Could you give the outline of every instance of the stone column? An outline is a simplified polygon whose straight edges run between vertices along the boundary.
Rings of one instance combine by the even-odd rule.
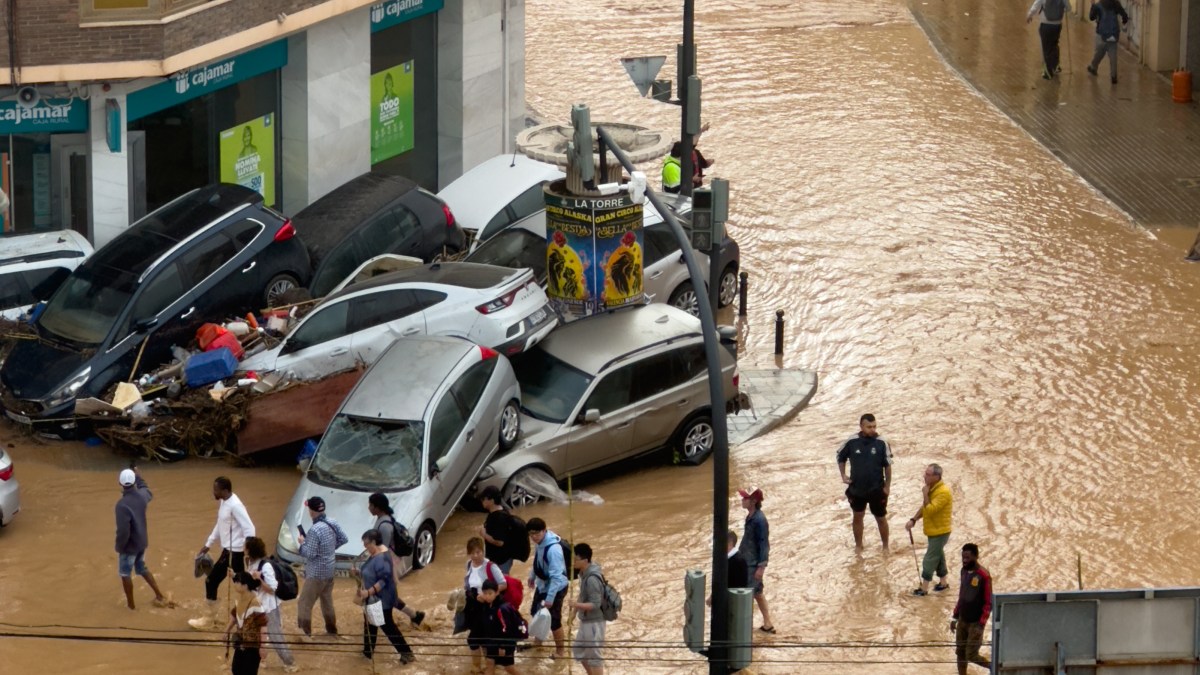
[[[288,38],[288,65],[282,70],[282,138],[283,212],[289,216],[346,182],[370,170],[370,32],[369,7],[363,7],[313,26],[302,34]]]
[[[515,136],[523,127],[525,108],[524,81],[524,0],[447,0],[438,17],[439,185],[444,186],[485,159],[513,150]]]
[[[90,203],[91,222],[90,231],[93,244],[98,249],[127,228],[130,223],[129,214],[129,160],[127,150],[126,93],[116,87],[105,93],[98,84],[90,87],[88,138],[90,147],[89,160]],[[106,103],[107,99],[114,99],[119,103],[121,118],[121,142],[116,152],[110,151],[107,138],[107,119]]]

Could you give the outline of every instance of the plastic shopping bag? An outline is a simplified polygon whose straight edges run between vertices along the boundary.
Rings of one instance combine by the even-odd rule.
[[[549,640],[551,633],[551,616],[548,608],[542,607],[533,617],[529,624],[528,628],[530,637],[536,640],[543,641]]]
[[[372,598],[364,604],[364,612],[368,623],[372,626],[379,627],[384,625],[384,613],[383,604],[377,596]]]

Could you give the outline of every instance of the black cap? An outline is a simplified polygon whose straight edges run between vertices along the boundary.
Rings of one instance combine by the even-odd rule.
[[[308,508],[314,511],[321,512],[325,512],[325,501],[320,496],[312,496],[305,503]]]

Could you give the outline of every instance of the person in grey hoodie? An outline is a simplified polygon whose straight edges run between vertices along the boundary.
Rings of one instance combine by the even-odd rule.
[[[1034,0],[1027,14],[1026,22],[1030,23],[1036,14],[1041,13],[1042,17],[1039,27],[1039,35],[1041,43],[1044,63],[1043,79],[1053,79],[1060,70],[1060,62],[1059,41],[1063,27],[1063,22],[1069,14],[1069,8],[1067,0]]]
[[[606,621],[601,607],[604,596],[605,584],[600,565],[592,561],[593,551],[587,543],[581,543],[574,546],[573,568],[579,573],[580,591],[574,607],[580,621],[572,648],[574,660],[579,661],[588,675],[603,675],[603,658],[602,651],[605,639]]]
[[[543,519],[535,517],[528,521],[526,527],[531,541],[536,547],[534,554],[534,563],[528,581],[535,589],[530,615],[537,613],[543,607],[547,608],[551,616],[551,625],[555,646],[555,658],[565,657],[565,638],[562,626],[562,614],[563,598],[568,586],[566,566],[560,537],[548,529]]]
[[[166,606],[167,602],[150,571],[145,565],[144,556],[148,543],[146,512],[147,506],[153,497],[145,481],[135,467],[121,471],[119,479],[123,492],[115,508],[116,533],[115,548],[118,555],[119,573],[129,609],[135,609],[131,576],[134,571],[145,579],[155,594],[154,606]]]

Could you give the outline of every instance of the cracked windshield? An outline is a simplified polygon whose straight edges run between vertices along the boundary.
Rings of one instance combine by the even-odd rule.
[[[6,672],[159,674],[309,672],[915,675],[1135,667],[1146,674],[1194,668],[1200,615],[1199,510],[1184,477],[1200,472],[1197,438],[1200,132],[1191,73],[1200,66],[1200,9],[1143,0],[849,0],[638,3],[627,0],[386,0],[382,2],[131,2],[10,0],[0,6],[0,301],[0,659]]]

